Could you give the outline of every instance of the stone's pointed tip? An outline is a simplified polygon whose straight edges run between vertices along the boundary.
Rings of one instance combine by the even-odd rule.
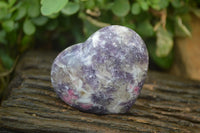
[[[64,101],[68,104],[82,111],[91,113],[100,114],[112,114],[123,113],[127,112],[135,101],[139,94],[144,82],[146,75],[148,67],[148,55],[146,47],[144,42],[138,34],[129,28],[117,25],[113,25],[111,26],[105,27],[99,30],[92,35],[83,43],[78,44],[70,47],[61,52],[55,60],[52,66],[51,75],[51,80],[56,92],[59,96]]]

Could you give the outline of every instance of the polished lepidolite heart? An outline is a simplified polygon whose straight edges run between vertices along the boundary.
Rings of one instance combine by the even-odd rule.
[[[56,92],[61,99],[69,105],[78,109],[82,111],[87,112],[99,114],[109,114],[124,113],[128,111],[134,103],[139,94],[144,82],[147,73],[148,65],[148,53],[144,42],[138,34],[132,30],[126,27],[115,25],[111,26],[105,27],[92,34],[84,43],[80,43],[67,48],[58,55],[54,61],[51,72],[51,78],[52,84]]]

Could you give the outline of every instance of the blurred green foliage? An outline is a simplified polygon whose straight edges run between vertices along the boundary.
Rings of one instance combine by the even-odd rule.
[[[116,24],[126,26],[134,30],[140,34],[144,40],[151,40],[147,43],[151,59],[159,66],[164,69],[168,69],[172,63],[173,59],[173,53],[172,51],[174,43],[174,37],[180,36],[182,37],[191,36],[189,25],[189,23],[191,12],[200,18],[200,1],[194,0],[57,0],[59,1],[51,0],[1,0],[0,3],[0,93],[7,84],[9,80],[9,76],[15,65],[16,57],[31,47],[41,47],[40,44],[56,44],[58,47],[65,48],[68,41],[72,39],[76,42],[80,42],[84,40],[98,29],[105,26]]]

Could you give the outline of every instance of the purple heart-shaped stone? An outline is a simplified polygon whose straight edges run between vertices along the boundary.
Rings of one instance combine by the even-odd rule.
[[[61,99],[69,105],[78,109],[82,111],[87,112],[99,114],[109,114],[124,113],[128,111],[134,103],[139,94],[144,82],[147,73],[148,67],[148,53],[144,42],[138,34],[132,30],[126,27],[115,25],[111,26],[105,27],[92,34],[84,43],[80,43],[67,48],[60,53],[56,58],[53,63],[51,73],[51,78],[52,84],[56,92]]]

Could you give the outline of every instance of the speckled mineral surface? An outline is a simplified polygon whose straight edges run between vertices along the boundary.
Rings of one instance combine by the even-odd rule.
[[[84,43],[80,43],[67,48],[58,55],[54,61],[51,72],[51,78],[52,84],[56,92],[61,99],[69,105],[78,109],[82,111],[87,112],[99,114],[109,114],[124,113],[128,111],[134,103],[139,94],[144,82],[147,73],[148,65],[148,53],[145,44],[141,38],[137,33],[130,29],[122,26],[115,25],[111,26],[105,27],[92,34]]]

